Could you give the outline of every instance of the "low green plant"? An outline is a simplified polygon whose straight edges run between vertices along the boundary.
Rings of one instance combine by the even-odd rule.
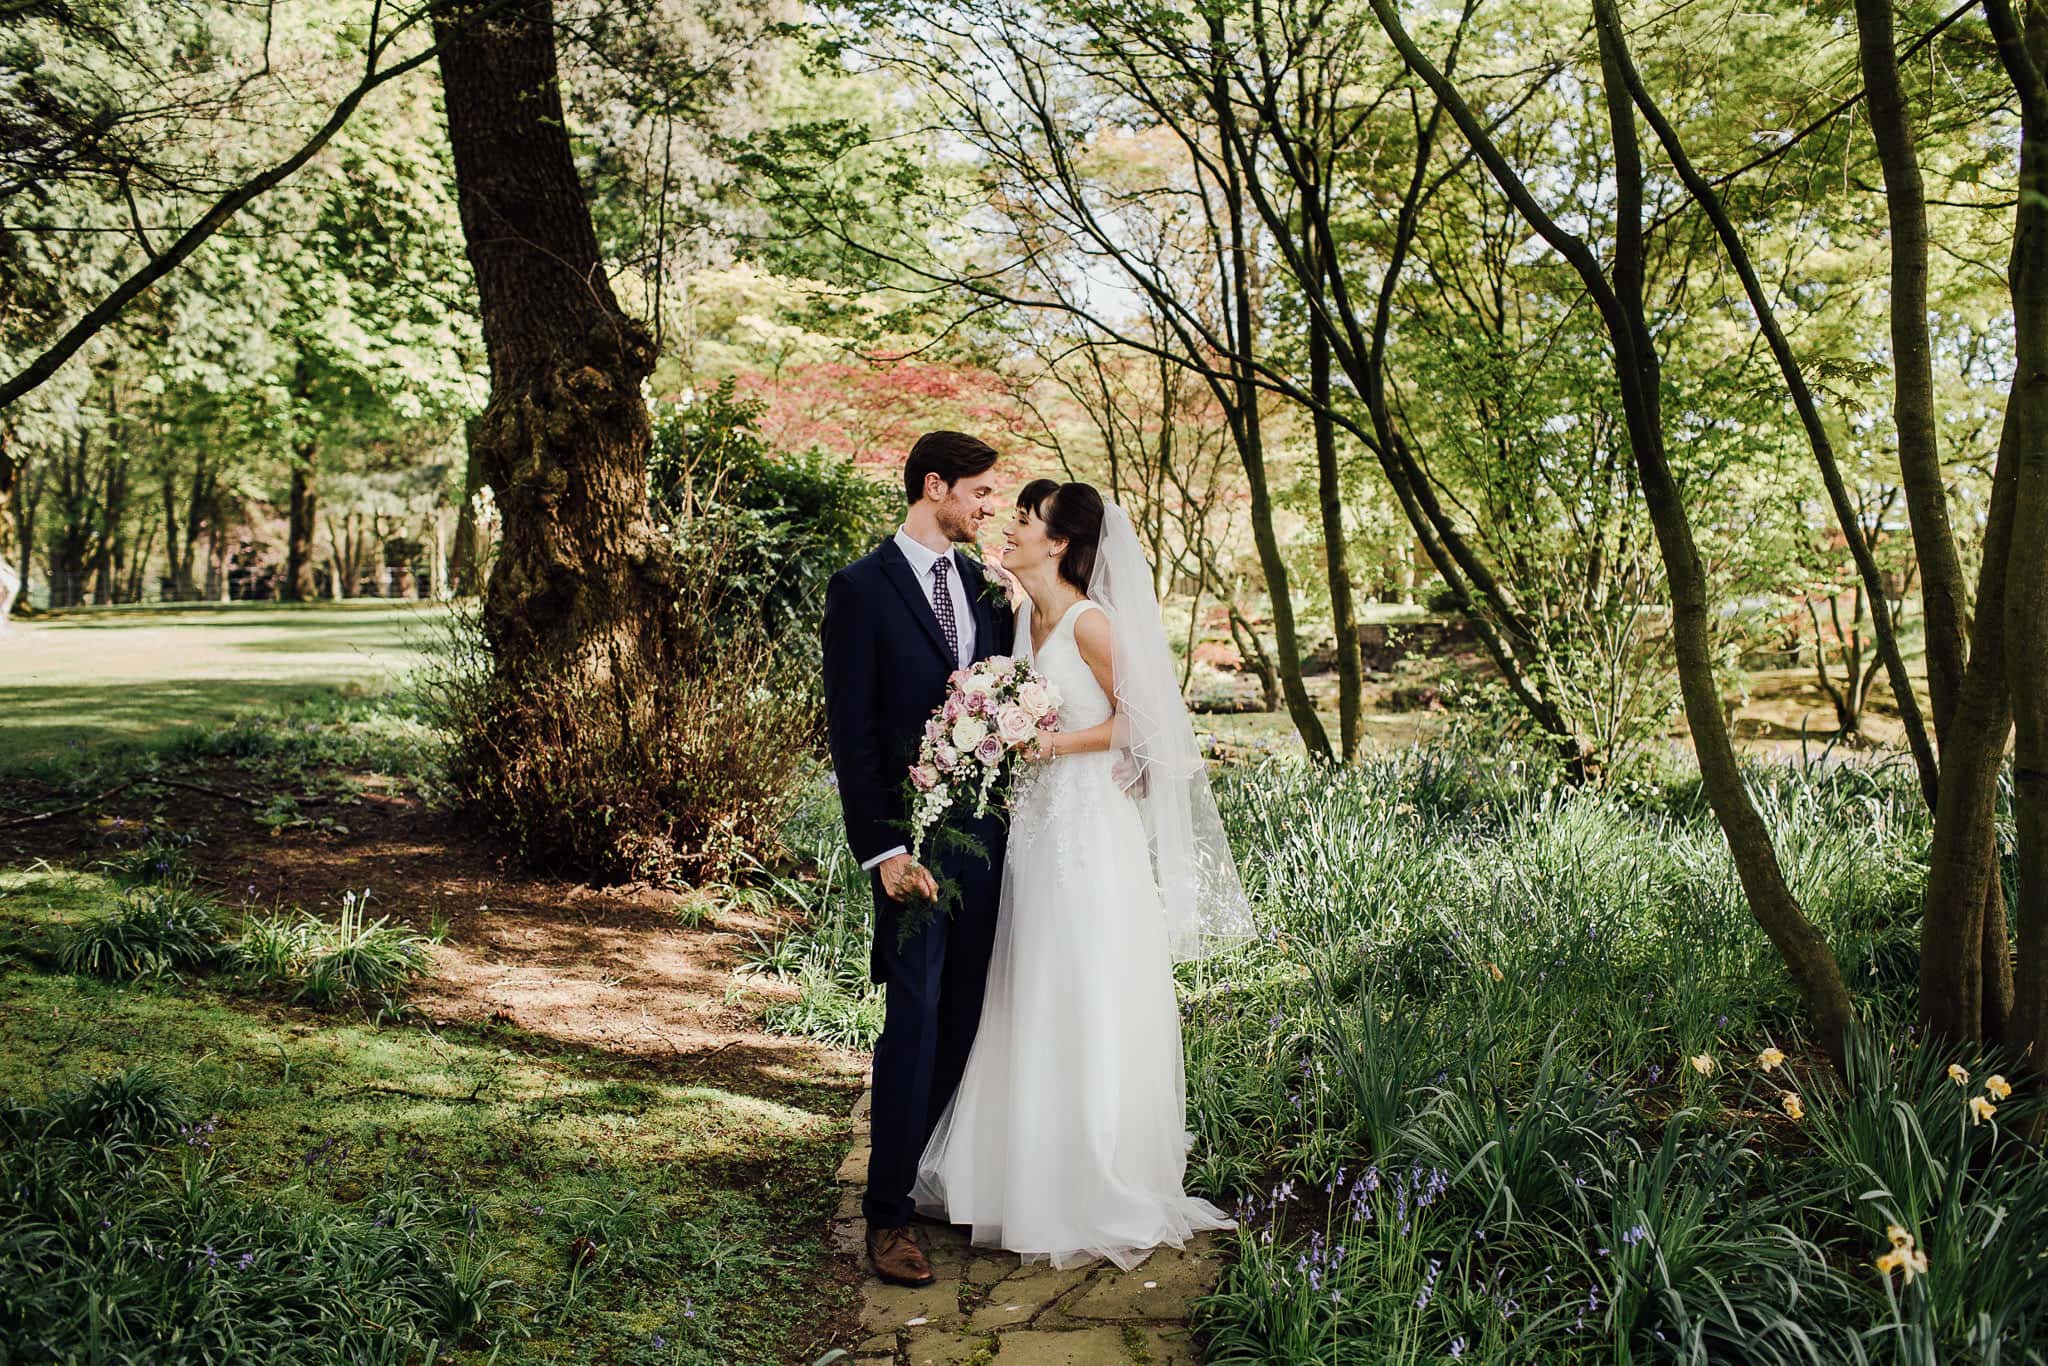
[[[171,885],[139,888],[125,893],[114,908],[73,928],[60,951],[60,961],[65,970],[116,980],[138,980],[174,976],[182,970],[206,968],[218,962],[225,931],[215,908],[205,897],[187,888]]]
[[[369,891],[345,893],[337,920],[329,922],[307,913],[251,919],[228,957],[255,983],[289,987],[291,999],[321,1008],[368,1002],[388,1009],[408,985],[429,967],[431,939],[382,918],[368,918]]]
[[[8,1142],[0,1146],[0,1337],[20,1359],[397,1363],[431,1359],[475,1333],[505,1288],[478,1270],[490,1257],[444,1208],[435,1219],[401,1226],[383,1217],[347,1209],[303,1210],[247,1192],[221,1151],[213,1121],[168,1128],[192,1107],[159,1077],[133,1070],[58,1093],[40,1106],[9,1103],[3,1111]]]

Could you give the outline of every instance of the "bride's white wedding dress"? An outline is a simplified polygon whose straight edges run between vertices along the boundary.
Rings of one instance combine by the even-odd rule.
[[[1187,1148],[1184,1063],[1167,923],[1139,808],[1114,776],[1118,756],[1113,751],[1061,757],[1026,767],[1014,789],[995,940],[979,1028],[960,1083],[924,1152],[913,1197],[920,1211],[972,1228],[972,1241],[1063,1269],[1103,1257],[1128,1270],[1163,1243],[1179,1247],[1196,1231],[1234,1226],[1219,1208],[1183,1192]],[[1099,606],[1083,598],[1051,630],[1033,662],[1059,688],[1061,729],[1084,730],[1109,718],[1112,706],[1073,640],[1076,617]],[[1028,629],[1018,647],[1030,654]]]

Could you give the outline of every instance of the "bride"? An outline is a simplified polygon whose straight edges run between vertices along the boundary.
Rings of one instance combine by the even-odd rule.
[[[1194,742],[1146,561],[1126,514],[1087,484],[1035,480],[1023,489],[1001,561],[1018,610],[1017,647],[1060,692],[1060,725],[1016,782],[986,997],[963,1077],[922,1155],[913,1198],[920,1213],[972,1228],[972,1241],[1065,1269],[1103,1257],[1128,1270],[1163,1243],[1181,1247],[1192,1232],[1233,1226],[1220,1209],[1182,1190],[1188,1146],[1183,1056],[1172,964],[1250,934],[1250,914]]]

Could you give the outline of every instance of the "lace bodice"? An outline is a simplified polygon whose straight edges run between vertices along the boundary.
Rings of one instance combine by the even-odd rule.
[[[1027,633],[1020,642],[1036,669],[1057,687],[1062,701],[1058,712],[1062,731],[1085,730],[1109,718],[1113,708],[1074,639],[1075,621],[1087,610],[1102,610],[1085,597],[1070,607],[1034,654]]]
[[[1105,750],[1025,763],[1012,791],[1009,859],[1018,860],[1049,855],[1062,861],[1072,857],[1075,831],[1083,829],[1102,830],[1127,817],[1135,824],[1136,808],[1114,780],[1115,757]],[[1087,729],[1109,718],[1114,708],[1073,639],[1075,622],[1085,611],[1103,609],[1085,598],[1070,608],[1034,653],[1025,622],[1020,622],[1019,649],[1060,692],[1059,729],[1068,732]],[[1143,845],[1142,830],[1135,837]]]

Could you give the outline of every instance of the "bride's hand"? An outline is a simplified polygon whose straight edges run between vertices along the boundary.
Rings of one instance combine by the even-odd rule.
[[[1013,609],[1025,599],[1025,591],[1016,576],[1003,563],[1004,547],[1000,544],[982,560],[990,574],[1004,590]]]
[[[1054,743],[1056,732],[1038,734],[1019,748],[1020,757],[1028,761],[1043,762],[1058,757]]]

